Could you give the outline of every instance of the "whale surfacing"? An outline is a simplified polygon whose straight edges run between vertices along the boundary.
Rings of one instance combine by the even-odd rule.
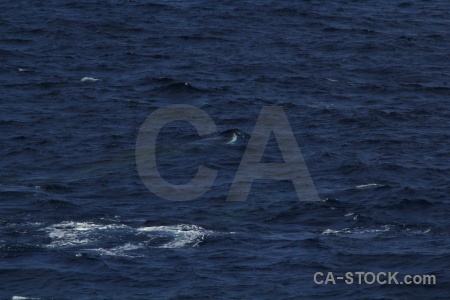
[[[248,140],[250,136],[246,133],[238,129],[229,129],[213,136],[202,139],[193,143],[198,144],[202,144],[223,145],[231,145]]]

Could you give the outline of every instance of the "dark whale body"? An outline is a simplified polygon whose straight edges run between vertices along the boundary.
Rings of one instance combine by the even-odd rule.
[[[250,136],[246,133],[238,129],[230,129],[220,133],[220,137],[221,135],[225,140],[227,145],[228,144],[232,144],[239,141],[248,141],[248,140]]]
[[[246,133],[238,129],[229,129],[213,136],[202,139],[199,141],[195,142],[195,144],[199,143],[203,144],[222,145],[231,145],[244,142],[246,143],[248,140],[250,136]]]

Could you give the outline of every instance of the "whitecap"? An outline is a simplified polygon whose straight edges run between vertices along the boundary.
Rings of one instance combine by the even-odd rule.
[[[83,77],[81,80],[81,82],[95,82],[102,81],[101,79],[97,79],[92,77]]]
[[[425,235],[431,233],[431,227],[423,230],[413,230],[409,228],[401,228],[397,226],[393,225],[384,225],[382,226],[371,227],[365,228],[360,227],[358,228],[346,228],[338,230],[327,229],[322,232],[323,235],[340,236],[353,238],[358,239],[364,239],[376,237],[380,235],[388,233],[389,236],[404,235]]]
[[[375,188],[384,186],[385,185],[374,183],[370,183],[368,184],[357,185],[356,188],[357,189],[364,189]]]
[[[343,232],[342,230],[337,230],[327,229],[323,231],[322,234],[337,234]]]
[[[322,234],[327,235],[347,236],[351,236],[353,238],[370,238],[378,235],[379,234],[387,232],[391,230],[393,226],[387,225],[385,225],[380,227],[364,228],[346,228],[339,230],[327,229],[322,232]]]

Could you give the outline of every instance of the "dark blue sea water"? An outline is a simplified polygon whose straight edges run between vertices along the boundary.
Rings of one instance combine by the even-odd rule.
[[[0,299],[449,299],[450,295],[450,102],[450,1],[317,1],[244,1],[50,0],[46,1],[4,0],[0,4]],[[200,164],[219,171],[214,186],[204,195],[191,201],[169,201],[150,193],[139,176],[135,161],[135,142],[142,123],[155,109],[174,104],[190,104],[210,114],[220,132],[236,128],[251,135],[262,106],[283,106],[321,201],[300,201],[290,180],[256,180],[245,202],[225,201],[246,147],[246,139],[234,144],[217,144],[198,136],[193,125],[181,121],[168,123],[157,137],[157,160],[161,175],[170,183],[189,183]],[[398,279],[405,275],[436,275],[436,285],[355,284],[315,284],[313,274],[332,272],[337,276],[355,272],[399,272]],[[266,150],[265,162],[283,162],[277,143],[272,139]]]

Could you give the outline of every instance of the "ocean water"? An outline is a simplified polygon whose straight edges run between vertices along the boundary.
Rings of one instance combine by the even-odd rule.
[[[450,1],[317,1],[243,1],[51,0],[43,1],[5,0],[0,3],[0,299],[449,299],[450,295],[450,102]],[[136,140],[142,123],[153,111],[172,104],[188,104],[209,113],[220,132],[236,128],[250,135],[263,106],[283,106],[320,199],[314,202],[299,200],[291,180],[256,180],[245,202],[225,201],[249,141],[241,139],[236,143],[214,143],[199,136],[193,126],[183,121],[170,122],[159,132],[157,143],[157,163],[162,177],[173,184],[188,183],[201,164],[217,171],[217,179],[210,190],[192,201],[168,201],[149,191],[138,174],[135,158]],[[332,273],[338,276],[356,272],[391,273],[436,276],[436,285],[314,283],[315,272]],[[266,162],[284,161],[273,136],[262,159]]]

